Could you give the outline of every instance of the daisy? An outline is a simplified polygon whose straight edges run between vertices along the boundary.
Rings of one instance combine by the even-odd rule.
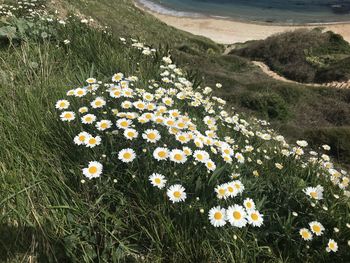
[[[244,206],[247,211],[251,210],[255,210],[255,204],[253,200],[249,198],[246,198],[243,202]]]
[[[86,146],[90,148],[94,148],[95,146],[100,145],[101,141],[101,137],[99,136],[94,137],[90,135],[91,136],[87,137],[85,142]]]
[[[75,113],[71,111],[65,111],[61,113],[60,117],[62,121],[67,121],[69,122],[75,119]]]
[[[136,158],[136,154],[135,154],[134,150],[133,150],[129,148],[125,149],[124,149],[120,151],[118,155],[118,159],[122,161],[123,162],[127,163],[131,162]]]
[[[145,102],[141,101],[135,101],[133,104],[133,106],[137,109],[141,111],[145,110],[146,106]]]
[[[128,98],[132,98],[134,96],[133,94],[133,90],[129,88],[124,88],[122,91],[124,97]]]
[[[192,155],[192,150],[188,147],[183,147],[183,149],[182,149],[186,156],[188,156]]]
[[[221,185],[219,185],[213,190],[216,192],[217,196],[217,198],[222,199],[226,199],[228,195],[228,192],[225,184]]]
[[[336,243],[333,239],[329,239],[329,241],[327,245],[326,251],[329,252],[337,252],[338,248],[337,241]]]
[[[178,134],[177,132],[176,139],[176,140],[180,142],[181,144],[185,144],[190,141],[190,139],[187,133],[185,133],[179,132]]]
[[[56,103],[55,107],[60,110],[67,109],[70,105],[69,101],[65,100],[58,100]]]
[[[121,107],[124,109],[129,109],[134,105],[129,101],[124,101],[121,103]]]
[[[170,152],[170,160],[176,163],[185,163],[187,160],[187,158],[185,154],[182,150],[176,149],[175,149]]]
[[[234,187],[237,192],[237,194],[241,194],[244,190],[245,187],[244,186],[241,182],[242,181],[236,180],[232,182],[233,187]]]
[[[208,160],[210,156],[209,155],[206,151],[200,150],[196,150],[195,152],[194,150],[193,157],[194,157],[196,161],[204,163]]]
[[[158,141],[161,137],[158,131],[157,130],[147,129],[147,131],[146,129],[142,135],[142,138],[146,140],[148,142],[154,143]]]
[[[92,84],[96,83],[96,79],[94,78],[88,78],[86,81],[87,83]]]
[[[78,109],[79,113],[84,113],[88,112],[88,107],[82,107]]]
[[[314,222],[310,222],[309,225],[312,232],[318,236],[321,236],[322,235],[324,230],[325,230],[324,226],[320,223],[316,221],[312,221]]]
[[[123,135],[124,133],[124,135],[128,140],[132,140],[138,137],[138,132],[134,129],[125,129]]]
[[[130,127],[132,123],[132,121],[125,118],[121,118],[123,119],[119,119],[116,124],[118,128],[122,129],[126,129]]]
[[[101,163],[95,161],[91,161],[88,166],[87,168],[83,168],[83,173],[86,177],[90,179],[100,177],[100,176],[102,172],[103,167]]]
[[[227,210],[226,211],[226,216],[227,220],[232,224],[230,225],[240,228],[246,226],[247,222],[246,217],[246,213],[243,207],[239,205],[232,205],[234,206],[229,206]]]
[[[121,81],[124,77],[124,74],[119,72],[120,73],[117,73],[112,76],[112,80],[113,82],[117,82]]]
[[[110,93],[109,93],[112,98],[120,98],[122,95],[122,90],[120,88],[116,88],[112,90],[110,90]]]
[[[102,120],[96,123],[96,127],[99,131],[103,131],[112,127],[112,122],[109,120]]]
[[[259,214],[261,213],[255,210],[250,210],[248,211],[247,212],[247,217],[248,223],[254,226],[260,227],[263,223],[263,215]]]
[[[305,194],[309,196],[314,199],[319,200],[323,199],[323,190],[324,190],[322,186],[320,185],[315,186],[317,187],[307,187],[307,188],[303,190]]]
[[[166,178],[162,175],[157,173],[153,173],[150,177],[149,175],[149,180],[153,186],[158,187],[160,189],[164,188],[165,185],[167,180],[164,179]]]
[[[205,163],[206,168],[210,171],[214,171],[216,168],[216,167],[215,163],[211,160],[207,160]]]
[[[167,148],[166,148],[159,147],[155,149],[153,153],[153,157],[158,161],[162,160],[166,160],[168,158],[169,154],[169,152]]]
[[[301,228],[299,232],[300,236],[304,239],[303,240],[307,241],[311,241],[313,237],[312,233],[307,229],[306,228],[302,228],[302,230]]]
[[[90,103],[93,109],[94,108],[100,108],[106,105],[106,100],[105,102],[104,98],[100,97],[98,97]]]
[[[170,186],[167,191],[167,195],[172,202],[174,203],[184,201],[186,198],[187,197],[185,192],[185,188],[179,184],[175,184],[175,185]]]
[[[96,121],[96,116],[93,114],[87,114],[81,117],[81,119],[82,123],[85,124],[91,124]]]
[[[235,157],[239,163],[244,163],[245,161],[245,160],[244,156],[240,153],[236,153],[235,156]]]
[[[74,143],[78,145],[82,145],[85,144],[86,140],[90,135],[89,133],[85,132],[81,132],[76,136],[74,138]]]
[[[162,100],[163,103],[167,106],[171,107],[174,103],[173,99],[172,99],[169,97],[164,97]]]
[[[225,217],[226,212],[224,208],[222,208],[219,206],[215,207],[214,207],[209,210],[209,214],[208,214],[210,222],[214,227],[221,227],[225,225],[226,224]]]
[[[78,88],[74,90],[74,95],[77,97],[82,97],[86,95],[87,93],[86,89],[80,88]]]

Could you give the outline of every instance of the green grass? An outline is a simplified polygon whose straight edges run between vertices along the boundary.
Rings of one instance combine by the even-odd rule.
[[[149,32],[144,30],[143,20],[132,19],[133,23],[115,23],[114,17],[118,14],[127,21],[132,17],[143,15],[152,29],[164,28],[162,40],[173,35],[168,44],[179,62],[185,66],[195,58],[191,67],[187,66],[189,78],[193,81],[203,83],[223,82],[224,88],[217,94],[224,94],[233,82],[239,94],[249,88],[256,94],[262,86],[246,83],[247,70],[257,71],[244,59],[222,55],[191,56],[170,46],[178,36],[184,36],[180,43],[188,41],[191,49],[201,52],[210,48],[219,52],[220,47],[210,41],[171,29],[138,11],[127,2],[117,1],[109,3],[105,2],[99,6],[101,21],[112,26],[112,35],[88,27],[73,19],[64,27],[54,24],[48,26],[55,29],[50,38],[43,39],[28,34],[19,42],[2,45],[0,52],[0,96],[2,100],[0,107],[0,180],[0,260],[7,262],[37,261],[42,262],[303,262],[345,262],[349,256],[347,241],[350,237],[349,229],[345,226],[350,209],[348,198],[325,177],[317,177],[323,170],[311,165],[304,169],[298,161],[274,153],[273,145],[263,143],[259,138],[249,139],[254,148],[266,148],[273,158],[269,162],[259,153],[251,156],[254,160],[260,158],[265,161],[263,167],[254,162],[237,167],[220,165],[215,177],[208,183],[205,169],[189,164],[185,166],[161,165],[149,158],[128,166],[110,160],[103,177],[83,183],[81,171],[88,160],[100,158],[103,148],[88,152],[73,145],[73,138],[82,128],[78,125],[66,125],[59,120],[59,114],[54,108],[55,102],[64,97],[67,90],[81,86],[89,76],[108,82],[113,74],[119,71],[140,77],[139,87],[147,88],[149,79],[159,79],[161,59],[168,51],[165,44],[159,47],[159,42],[151,39]],[[253,198],[265,216],[265,225],[261,228],[214,228],[208,223],[207,210],[218,203],[213,192],[213,186],[226,180],[231,172],[241,173],[241,179],[246,188],[244,195]],[[148,175],[158,170],[169,176],[169,180],[176,182],[178,178],[170,176],[175,172],[181,174],[191,197],[189,203],[171,205],[163,194],[151,187],[147,179]],[[145,57],[137,50],[121,43],[118,38],[124,36],[131,31],[133,37],[138,35],[158,47],[158,51],[153,58]],[[313,220],[320,220],[327,229],[326,234],[312,242],[309,249],[299,236],[298,229]],[[319,203],[314,209],[301,189],[319,183],[325,186],[325,199],[322,204],[328,206],[328,212],[323,210]],[[299,94],[299,87],[293,87],[289,90],[280,88],[280,95],[290,105],[305,98]],[[330,236],[339,242],[339,252],[334,254],[325,253],[325,245]],[[199,120],[205,115],[203,108],[195,110],[178,101],[180,108]],[[238,133],[234,133],[237,144],[243,147],[246,138]],[[130,145],[124,140],[118,140],[114,146],[118,149]],[[219,134],[233,133],[231,128],[220,126]],[[323,89],[314,91],[302,90],[306,93],[327,95]],[[81,6],[83,13],[96,11],[91,7]],[[283,163],[285,168],[279,170],[273,166],[275,162]],[[255,169],[262,175],[256,178],[251,175]],[[202,61],[209,66],[197,71]],[[252,129],[264,130],[260,125],[253,124]],[[232,101],[236,99],[231,92],[226,97]],[[175,144],[170,138],[165,138],[167,145]],[[292,211],[299,211],[299,217],[292,217]],[[219,201],[220,205],[227,206],[230,201]],[[333,233],[333,227],[341,228],[339,233]],[[278,83],[272,83],[270,88],[276,90]],[[118,13],[114,11],[112,4],[119,6]],[[64,39],[69,39],[72,44],[64,45]],[[332,198],[333,194],[341,195],[339,200]],[[234,201],[240,203],[244,197],[239,197]],[[204,214],[199,213],[200,208],[206,209]],[[201,197],[199,202],[194,199],[197,195]],[[72,107],[77,107],[79,102],[74,102]],[[233,77],[229,72],[238,72]]]

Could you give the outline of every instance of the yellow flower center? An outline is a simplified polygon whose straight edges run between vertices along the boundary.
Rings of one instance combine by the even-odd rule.
[[[305,239],[307,239],[311,236],[310,235],[307,231],[303,231],[302,233],[302,237]]]
[[[84,93],[84,91],[82,90],[80,90],[76,93],[79,95],[83,95]]]
[[[252,213],[251,216],[251,217],[253,221],[257,221],[259,218],[257,214],[256,213]]]
[[[90,174],[95,174],[97,172],[97,168],[95,166],[91,166],[91,168],[90,166],[88,170]]]
[[[234,219],[238,220],[241,219],[241,213],[238,211],[234,211],[233,214]]]
[[[129,131],[128,134],[127,132],[128,137],[133,137],[134,136],[134,132]]]
[[[89,144],[96,144],[96,139],[94,138],[90,138],[89,140]]]
[[[335,249],[335,244],[333,242],[329,244],[329,248],[331,249]]]
[[[247,208],[252,208],[252,204],[249,202],[247,202],[246,205]]]
[[[61,107],[65,107],[66,103],[65,105],[65,102],[62,102],[58,105]]]
[[[85,140],[86,136],[85,138],[85,135],[80,135],[79,137],[79,141],[81,141],[81,142]]]
[[[156,184],[160,184],[161,182],[160,178],[155,178],[155,180],[154,180]]]
[[[154,133],[149,133],[148,135],[147,133],[147,138],[151,140],[152,140],[156,139],[156,134]]]
[[[159,153],[158,151],[158,156],[162,158],[165,158],[166,156],[166,152],[164,151],[160,151]]]
[[[315,199],[317,198],[317,193],[315,192],[310,192],[310,196]]]
[[[95,102],[96,107],[97,106],[101,106],[102,105],[102,101],[99,100]]]
[[[174,157],[175,160],[180,161],[183,159],[182,155],[178,153],[179,154],[175,154]]]
[[[215,212],[214,217],[217,221],[218,220],[222,219],[222,213],[220,212]]]
[[[108,124],[105,122],[101,124],[100,127],[104,129],[108,128]]]
[[[126,159],[130,159],[132,156],[132,154],[128,152],[124,153],[123,157]]]
[[[229,186],[228,185],[227,190],[232,193],[234,191],[233,187]]]
[[[66,118],[72,118],[72,114],[71,113],[67,113],[63,116]]]
[[[124,121],[119,124],[123,127],[127,127],[128,126],[128,122]]]
[[[92,121],[92,117],[88,116],[90,117],[86,117],[85,120],[87,122],[91,122]]]
[[[319,233],[321,230],[320,226],[316,225],[313,225],[312,228],[315,233]]]
[[[114,91],[114,95],[117,97],[119,97],[121,94],[121,92],[119,91]]]
[[[221,188],[220,190],[219,188],[219,193],[220,195],[224,195],[226,191],[225,189]]]
[[[181,193],[179,191],[175,191],[173,194],[175,198],[180,198],[181,197]]]

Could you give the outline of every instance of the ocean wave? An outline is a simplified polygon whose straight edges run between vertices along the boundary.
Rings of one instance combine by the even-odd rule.
[[[137,0],[141,5],[148,9],[157,13],[166,15],[182,17],[201,17],[204,15],[197,13],[193,12],[179,11],[165,7],[152,1],[142,0]]]

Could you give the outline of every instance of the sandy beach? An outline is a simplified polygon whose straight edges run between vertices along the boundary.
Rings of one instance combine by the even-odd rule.
[[[155,12],[138,3],[134,2],[136,6],[141,9],[152,14],[160,20],[173,27],[189,32],[193,34],[207,37],[218,43],[225,44],[229,44],[251,40],[255,40],[264,39],[271,35],[282,32],[302,28],[307,28],[324,27],[326,30],[330,30],[342,35],[344,39],[350,42],[350,23],[319,24],[301,25],[284,25],[259,23],[254,23],[242,22],[217,18],[205,17],[188,17],[167,15]]]

